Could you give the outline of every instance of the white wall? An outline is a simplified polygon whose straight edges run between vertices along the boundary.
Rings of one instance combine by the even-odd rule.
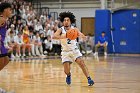
[[[69,11],[73,13],[76,17],[76,23],[77,27],[81,30],[81,18],[84,17],[95,17],[95,10],[97,9],[93,8],[87,8],[83,9],[50,9],[50,12],[56,12],[60,13],[65,11]]]
[[[70,8],[68,9],[73,8],[100,8],[101,6],[101,2],[100,1],[96,2],[98,1],[86,1],[76,2],[72,2],[68,1],[70,2],[41,2],[41,6],[44,7],[49,7],[51,9],[58,9],[58,8],[63,9],[67,9]]]

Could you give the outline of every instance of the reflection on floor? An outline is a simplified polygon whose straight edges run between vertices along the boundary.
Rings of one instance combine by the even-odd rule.
[[[92,78],[95,80],[95,85],[91,87],[87,86],[87,80],[81,70],[76,63],[73,63],[71,67],[72,77],[72,82],[71,86],[66,85],[65,80],[65,75],[63,71],[63,64],[62,66],[60,57],[56,56],[57,57],[36,58],[16,59],[11,61],[0,73],[0,88],[2,88],[6,90],[7,91],[13,91],[13,93],[140,93],[140,56],[109,56],[106,58],[102,57],[96,57],[96,58],[91,56],[87,57],[84,57],[85,62],[88,68]]]

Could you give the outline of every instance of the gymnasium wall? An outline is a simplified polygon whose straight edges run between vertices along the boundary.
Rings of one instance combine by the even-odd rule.
[[[113,13],[112,18],[113,24],[112,24],[114,28],[113,34],[114,36],[114,40],[115,52],[118,53],[140,53],[140,10],[136,9],[130,9],[128,10],[120,10]]]
[[[114,45],[115,53],[140,53],[140,10],[136,9],[127,10],[120,10],[113,13],[112,16],[113,33]],[[95,40],[97,44],[97,39],[101,32],[101,31],[105,31],[107,32],[107,36],[109,39],[109,43],[108,50],[109,52],[113,52],[113,45],[111,41],[111,33],[110,29],[111,21],[111,12],[110,14],[109,10],[98,10],[97,9],[96,14],[95,31],[95,36],[96,34]]]
[[[77,26],[81,31],[81,18],[84,17],[95,17],[95,10],[97,9],[93,8],[85,8],[81,9],[50,9],[50,12],[58,12],[58,14],[62,12],[67,11],[73,12],[76,17],[76,22]]]
[[[95,43],[97,44],[98,37],[101,35],[102,31],[106,32],[106,36],[108,37],[108,52],[112,52],[113,51],[112,48],[112,42],[110,28],[111,22],[110,24],[111,19],[109,18],[111,18],[111,14],[109,10],[96,10],[95,21]]]

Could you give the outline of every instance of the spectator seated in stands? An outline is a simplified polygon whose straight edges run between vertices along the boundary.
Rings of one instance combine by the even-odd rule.
[[[24,58],[25,54],[25,43],[24,45],[22,34],[20,32],[16,35],[18,36],[15,36],[15,41],[19,46],[19,56],[21,56],[21,52],[20,54],[22,48],[22,55]]]
[[[52,43],[51,36],[47,36],[47,39],[44,40],[45,46],[45,51],[46,49],[48,56],[52,51]]]
[[[35,52],[37,56],[44,56],[43,51],[42,43],[39,32],[36,32],[36,34],[33,38],[35,41]]]
[[[19,53],[20,45],[19,47],[18,43],[15,42],[15,38],[13,30],[12,32],[11,30],[9,36],[6,37],[7,42],[8,46],[9,47],[13,49],[11,50],[16,50],[16,54],[15,52],[16,57],[19,57],[20,55],[20,51]]]
[[[95,51],[94,56],[97,56],[98,54],[98,48],[100,47],[104,47],[104,55],[107,56],[107,47],[108,43],[107,38],[104,31],[100,34],[102,35],[100,37],[99,35],[98,42],[95,46]]]
[[[49,53],[50,50],[52,54],[55,54],[60,55],[61,49],[60,41],[58,40],[52,40],[53,33],[60,27],[62,26],[62,24],[59,19],[54,19],[53,16],[50,15],[46,12],[48,11],[41,11],[43,12],[42,14],[34,9],[31,3],[32,2],[27,2],[24,0],[0,0],[0,2],[7,2],[11,3],[12,7],[12,14],[11,18],[7,19],[7,28],[8,30],[6,35],[5,44],[6,48],[10,51],[11,54],[11,58],[22,56],[32,56],[43,55],[44,51],[46,51]],[[45,44],[44,40],[49,38],[51,37],[51,42],[47,41],[47,43],[48,45]],[[34,33],[38,32],[37,33],[37,34]],[[48,50],[48,51],[46,50],[47,48]],[[22,42],[21,40],[22,37]],[[43,46],[43,50],[42,48]]]
[[[29,31],[28,26],[25,26],[23,30],[23,35],[22,33],[23,39],[23,41],[25,45],[25,49],[28,49],[28,56],[31,56],[31,47],[29,35]]]

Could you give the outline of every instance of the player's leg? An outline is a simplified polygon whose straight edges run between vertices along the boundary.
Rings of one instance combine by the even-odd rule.
[[[0,72],[9,62],[9,57],[7,56],[3,56],[5,57],[0,57]]]
[[[9,57],[7,56],[4,57],[4,61],[5,67],[9,62]]]
[[[83,59],[81,58],[83,57],[78,57],[80,58],[77,58],[75,62],[79,65],[86,77],[90,77],[89,76],[88,70],[85,64]]]
[[[0,70],[1,70],[9,63],[9,59],[8,55],[7,51],[8,52],[4,45],[2,45],[1,48],[2,52],[1,50],[0,59]]]
[[[70,62],[65,62],[63,63],[64,69],[65,74],[69,76],[70,74]]]
[[[89,74],[88,69],[86,66],[82,57],[78,57],[75,62],[79,65],[85,75],[88,80],[88,85],[91,86],[95,83],[94,82],[91,78]]]
[[[88,79],[88,83],[90,87],[92,84],[93,86],[94,82],[90,77],[88,70],[88,68],[86,66],[82,57],[82,55],[79,50],[80,49],[75,50],[73,53],[75,62],[79,65],[87,79]]]
[[[64,67],[64,71],[67,76],[66,78],[66,82],[68,85],[71,84],[71,79],[70,66],[70,62],[65,62],[63,63]]]
[[[61,52],[62,57],[61,55],[63,65],[64,67],[64,71],[67,76],[66,77],[66,82],[69,86],[71,83],[71,77],[70,68],[70,64],[71,64],[73,60],[72,60],[70,56],[69,58],[69,52]]]
[[[0,72],[4,67],[4,57],[0,57]]]

